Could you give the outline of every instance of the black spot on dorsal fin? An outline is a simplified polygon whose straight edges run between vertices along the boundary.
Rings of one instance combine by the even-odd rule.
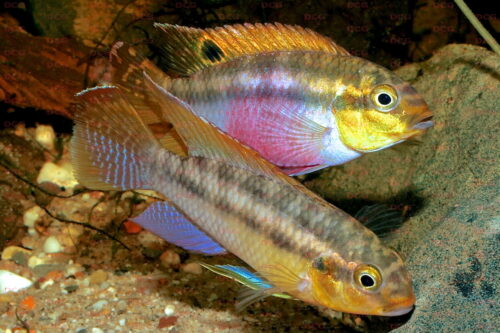
[[[208,59],[212,62],[216,62],[221,60],[225,55],[224,53],[219,46],[215,44],[212,40],[205,40],[203,44],[201,49],[203,53],[206,57]]]

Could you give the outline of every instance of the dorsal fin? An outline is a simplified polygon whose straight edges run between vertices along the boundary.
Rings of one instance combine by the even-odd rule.
[[[110,52],[110,61],[112,68],[112,83],[119,88],[126,94],[127,98],[133,106],[144,122],[153,132],[161,145],[168,150],[180,156],[187,156],[187,149],[178,135],[172,127],[159,111],[160,107],[155,99],[151,98],[145,91],[144,78],[144,72],[161,86],[168,89],[171,79],[164,73],[153,63],[143,56],[131,46],[122,42],[117,42],[113,46]]]
[[[223,27],[204,29],[200,29],[167,24],[154,23],[158,33],[157,42],[164,54],[171,70],[178,74],[188,76],[202,69],[218,64],[223,63],[240,56],[269,52],[284,51],[322,51],[340,55],[350,55],[345,49],[334,43],[331,39],[313,31],[299,26],[267,23],[227,25]]]
[[[160,111],[165,113],[165,118],[171,122],[179,135],[187,145],[189,156],[200,156],[211,159],[223,161],[234,166],[247,169],[256,173],[270,178],[279,179],[293,186],[297,189],[306,193],[312,197],[317,198],[319,197],[295,179],[288,176],[284,173],[276,166],[263,158],[254,150],[240,143],[235,139],[224,133],[216,127],[194,113],[188,104],[180,100],[155,83],[148,75],[144,73],[146,85],[153,98],[157,98]]]

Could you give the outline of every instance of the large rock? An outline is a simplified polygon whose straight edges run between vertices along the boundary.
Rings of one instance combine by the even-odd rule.
[[[398,329],[399,332],[478,331],[494,331],[498,330],[499,246],[499,135],[500,83],[500,57],[483,48],[467,45],[450,45],[438,51],[429,61],[404,67],[399,70],[399,75],[412,82],[418,91],[422,93],[435,114],[435,126],[422,138],[423,144],[415,146],[405,146],[367,155],[363,158],[341,167],[326,170],[307,182],[308,186],[336,203],[352,198],[364,201],[387,202],[407,204],[413,207],[412,216],[388,241],[402,254],[413,277],[417,299],[415,311],[407,323]]]

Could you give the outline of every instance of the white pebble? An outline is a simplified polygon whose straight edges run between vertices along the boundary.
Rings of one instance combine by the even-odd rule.
[[[106,300],[99,300],[91,306],[92,310],[97,311],[101,311],[108,303],[108,301]]]
[[[77,180],[74,178],[72,166],[70,162],[63,163],[59,166],[51,162],[46,162],[43,166],[38,176],[37,181],[38,183],[49,182],[53,183],[59,186],[64,187],[67,189],[71,189],[78,184]]]
[[[40,143],[41,145],[47,149],[52,150],[54,149],[54,144],[56,136],[52,126],[48,125],[38,125],[36,128],[35,133],[35,137],[36,141]]]
[[[35,223],[41,215],[42,216],[45,212],[38,206],[33,206],[24,213],[23,217],[23,221],[24,225],[32,229],[35,225]]]
[[[45,240],[44,244],[43,249],[45,253],[58,253],[62,251],[63,249],[63,247],[55,236],[50,236]]]
[[[121,326],[125,326],[126,322],[126,319],[123,318],[119,320],[119,325]]]
[[[104,333],[104,331],[102,329],[98,328],[92,328],[91,333]]]
[[[167,305],[164,310],[165,315],[168,316],[172,316],[175,311],[175,307],[172,305]]]
[[[12,292],[16,292],[29,287],[33,284],[30,280],[6,270],[0,270],[0,294]]]

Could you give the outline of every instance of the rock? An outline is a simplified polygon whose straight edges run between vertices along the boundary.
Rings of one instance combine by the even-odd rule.
[[[400,68],[398,74],[411,82],[424,97],[435,114],[435,124],[422,139],[422,145],[397,147],[366,156],[343,166],[328,169],[306,183],[309,187],[347,210],[353,209],[346,204],[354,198],[359,202],[383,202],[409,206],[411,218],[389,239],[389,244],[401,253],[413,278],[417,299],[416,308],[408,322],[396,331],[401,332],[435,332],[444,330],[456,332],[496,331],[498,327],[496,305],[499,286],[498,246],[499,200],[499,127],[500,58],[486,49],[469,45],[450,45],[441,49],[428,61]]]
[[[27,265],[28,260],[31,255],[32,251],[16,246],[10,246],[5,248],[2,252],[1,259],[4,260],[11,260],[15,262],[20,265]]]
[[[202,268],[200,264],[196,263],[188,263],[184,265],[182,265],[181,270],[185,272],[198,275],[202,273]]]
[[[49,182],[53,183],[57,185],[66,189],[73,189],[78,183],[73,174],[73,170],[72,166],[70,162],[65,162],[60,165],[50,162],[46,162],[43,166],[38,176],[37,181],[38,183]]]
[[[36,141],[42,145],[45,148],[49,150],[53,150],[56,137],[55,133],[51,125],[38,125],[36,128],[35,133],[35,137]]]
[[[166,250],[168,251],[163,252],[160,257],[160,262],[163,267],[169,268],[174,267],[178,267],[180,264],[181,260],[179,254],[171,250]]]
[[[108,279],[108,273],[105,271],[101,270],[97,270],[90,275],[90,284],[100,284],[104,282]]]
[[[15,292],[30,287],[33,283],[29,280],[21,276],[5,270],[0,270],[0,294]]]

